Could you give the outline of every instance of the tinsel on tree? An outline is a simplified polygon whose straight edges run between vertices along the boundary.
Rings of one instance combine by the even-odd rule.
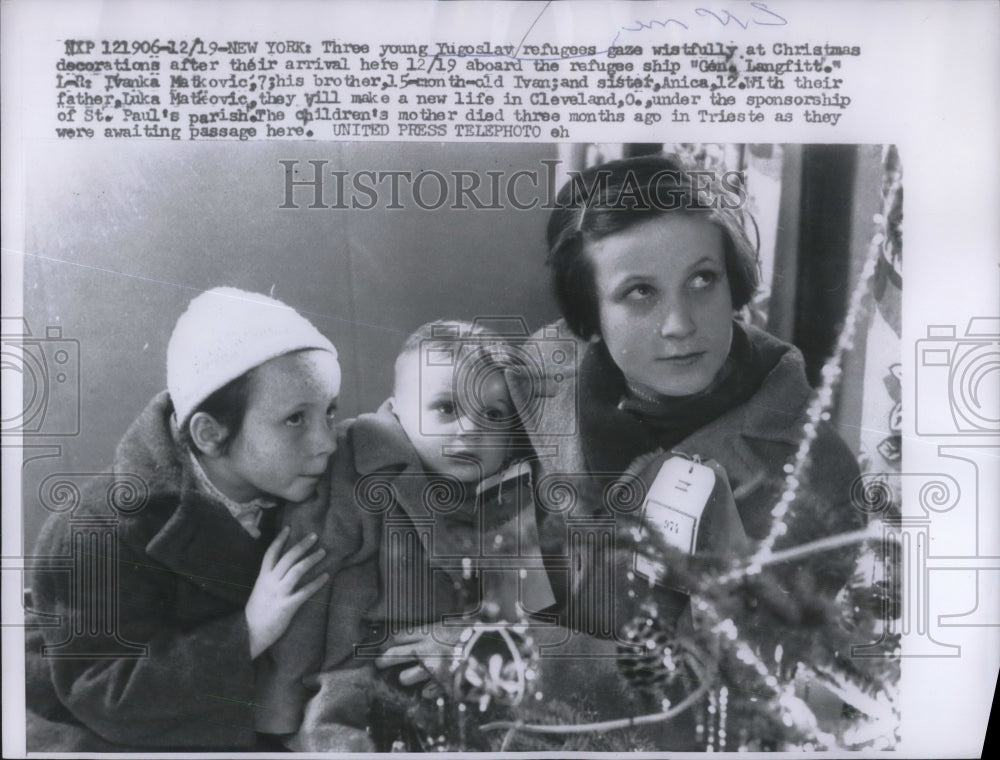
[[[439,751],[652,751],[663,749],[637,727],[682,719],[693,721],[696,738],[704,750],[774,751],[815,748],[888,748],[897,742],[898,634],[889,633],[891,619],[899,613],[899,594],[887,572],[894,556],[885,557],[883,541],[873,539],[862,546],[886,568],[886,576],[873,584],[849,585],[836,599],[824,599],[808,587],[791,586],[781,577],[805,555],[756,568],[749,562],[734,568],[723,561],[686,557],[645,537],[634,549],[669,563],[673,580],[692,590],[693,629],[681,631],[660,623],[656,591],[639,578],[633,616],[622,627],[614,666],[637,700],[647,705],[648,712],[625,719],[600,720],[568,699],[549,697],[532,626],[471,619],[455,644],[454,658],[438,688],[406,690],[383,680],[377,689],[382,736],[392,739],[383,749]],[[817,717],[804,696],[821,686],[836,705],[836,714]],[[851,544],[801,547],[813,560]],[[854,646],[868,645],[863,659],[852,656]],[[592,685],[584,680],[575,687],[584,692]],[[843,540],[861,542],[861,534]]]
[[[883,203],[869,257],[851,299],[842,333],[809,406],[799,449],[785,468],[784,488],[772,511],[771,533],[742,558],[687,555],[663,544],[635,518],[616,520],[614,567],[628,590],[616,614],[617,629],[609,656],[565,674],[547,660],[531,621],[497,621],[487,598],[454,632],[452,659],[429,684],[406,690],[387,677],[378,682],[373,730],[384,751],[662,751],[651,728],[683,724],[695,736],[695,749],[710,751],[775,751],[891,749],[899,740],[898,692],[900,644],[899,552],[892,531],[900,516],[898,498],[882,482],[860,481],[851,497],[869,519],[863,530],[796,543],[797,527],[822,520],[823,505],[810,497],[811,447],[819,426],[829,418],[841,375],[841,365],[871,304],[879,261],[901,255],[900,169],[892,148],[885,155]],[[674,624],[674,616],[664,613],[662,589],[632,572],[636,554],[669,568],[670,585],[690,594],[691,625]],[[572,695],[597,688],[599,668],[612,671],[631,702],[625,717],[600,716]],[[827,568],[846,565],[855,571],[837,594],[823,593],[814,586]],[[569,673],[570,681],[553,690],[553,681]]]

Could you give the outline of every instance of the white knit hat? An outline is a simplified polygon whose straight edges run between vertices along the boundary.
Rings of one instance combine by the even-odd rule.
[[[229,287],[219,287],[205,292],[194,298],[177,322],[167,347],[167,387],[173,404],[177,425],[182,428],[188,418],[207,397],[231,381],[269,360],[294,351],[310,349],[326,350],[337,357],[335,346],[307,320],[286,304],[270,297]],[[339,363],[336,369],[336,385],[341,384]]]

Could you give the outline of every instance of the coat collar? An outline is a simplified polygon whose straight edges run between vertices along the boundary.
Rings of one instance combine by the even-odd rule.
[[[811,392],[806,378],[804,359],[798,348],[777,339],[765,331],[750,325],[735,323],[734,328],[744,331],[754,350],[760,354],[763,362],[771,367],[759,389],[748,402],[726,412],[705,429],[722,423],[730,430],[748,437],[787,443],[797,443],[801,432],[794,423],[800,421]],[[545,442],[547,437],[545,418],[558,418],[577,413],[576,397],[558,391],[569,386],[567,382],[558,383],[546,381],[544,393],[545,411],[535,437],[538,442]],[[507,378],[516,403],[528,405],[532,402],[530,380],[523,375],[508,373]],[[579,370],[571,374],[565,367],[544,367],[548,376],[558,372],[580,385],[583,377]],[[590,348],[589,343],[576,338],[577,344],[577,356],[582,359]],[[557,329],[563,339],[570,334],[561,320],[547,330]],[[587,389],[578,387],[578,392],[586,393]]]
[[[805,374],[803,357],[796,348],[755,327],[739,324],[754,348],[770,368],[756,393],[746,402],[726,412],[691,435],[676,448],[680,450],[717,449],[721,441],[732,448],[739,458],[751,461],[748,443],[754,439],[796,446],[801,437],[805,409],[811,393]],[[543,410],[536,425],[529,431],[536,450],[550,472],[577,473],[586,468],[579,425],[579,396],[588,393],[582,382],[582,375],[565,367],[543,367],[549,375],[562,371],[565,379],[562,383],[546,382],[540,385],[521,374],[508,374],[507,378],[513,400],[518,408],[531,408],[540,402]],[[561,339],[577,340],[576,355],[582,359],[589,347],[588,343],[572,336],[565,324],[561,321],[545,329],[546,337],[556,330]],[[566,420],[577,420],[576,436],[565,437]],[[542,399],[537,398],[540,388]]]
[[[255,539],[242,528],[221,504],[203,495],[193,488],[193,478],[188,478],[178,506],[145,547],[148,556],[176,573],[185,576],[207,592],[239,604],[244,604],[256,580],[266,544],[266,538]]]
[[[469,551],[469,531],[478,534],[483,516],[467,510],[467,504],[454,510],[435,510],[432,505],[448,500],[453,493],[465,500],[464,486],[454,492],[447,479],[428,476],[407,436],[386,401],[375,413],[362,415],[352,423],[348,435],[353,452],[355,469],[360,478],[377,477],[380,485],[391,486],[396,511],[388,514],[389,523],[401,518],[405,525],[433,522],[460,523],[467,527],[435,530],[433,537],[425,531],[418,531],[425,551],[433,563],[441,556],[456,556]],[[525,469],[517,468],[496,477],[492,487],[499,488],[502,479],[525,475]],[[488,489],[492,486],[488,479],[483,485]]]
[[[804,359],[800,351],[793,346],[783,344],[762,331],[754,329],[756,333],[764,337],[763,343],[778,353],[778,358],[759,389],[748,401],[719,418],[718,423],[732,426],[741,431],[744,437],[797,445],[802,435],[801,424],[812,391],[806,379]]]
[[[753,326],[736,323],[733,328],[742,330],[765,367],[769,367],[760,385],[747,401],[727,411],[688,437],[685,443],[696,442],[706,437],[717,437],[720,431],[739,434],[746,438],[796,445],[802,436],[801,425],[811,392],[806,378],[804,358],[798,349],[775,338],[768,333]]]
[[[391,402],[387,400],[381,404],[376,412],[361,415],[351,422],[349,433],[354,455],[355,470],[361,475],[370,474],[377,471],[410,469],[420,467],[416,453],[412,445],[391,409]]]
[[[375,413],[361,415],[352,422],[348,434],[354,458],[354,465],[359,478],[377,478],[380,483],[391,487],[396,507],[400,508],[410,519],[425,519],[434,517],[434,513],[425,504],[431,484],[409,439],[391,409],[390,402],[386,400]]]
[[[262,555],[270,535],[255,539],[240,526],[224,505],[199,491],[187,453],[172,422],[173,411],[169,396],[164,392],[153,399],[123,438],[116,452],[114,473],[136,475],[142,479],[149,492],[148,504],[131,514],[121,516],[118,527],[120,540],[176,573],[187,577],[213,595],[244,605],[259,572]]]

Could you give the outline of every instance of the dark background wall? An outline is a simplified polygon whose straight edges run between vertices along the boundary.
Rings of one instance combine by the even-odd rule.
[[[547,170],[539,161],[556,157],[555,145],[246,143],[242,144],[118,143],[113,149],[48,141],[36,145],[27,179],[23,309],[34,336],[58,325],[64,338],[80,341],[80,435],[37,441],[62,445],[60,455],[26,462],[24,470],[25,540],[28,551],[45,514],[34,498],[43,479],[53,472],[95,472],[108,468],[117,441],[150,398],[165,386],[165,349],[174,322],[197,292],[222,284],[273,294],[304,313],[338,346],[344,374],[341,407],[345,417],[372,410],[390,393],[392,360],[402,340],[414,327],[433,318],[521,315],[533,330],[555,317],[544,264],[545,210],[422,210],[406,199],[402,210],[387,210],[388,198],[373,210],[309,209],[310,192],[297,191],[301,209],[278,209],[284,199],[284,170],[278,160],[306,161],[323,158],[327,171],[479,171],[485,180],[487,171]],[[45,427],[62,427],[75,407],[63,389],[51,384]],[[430,181],[425,197],[435,200],[437,186]]]

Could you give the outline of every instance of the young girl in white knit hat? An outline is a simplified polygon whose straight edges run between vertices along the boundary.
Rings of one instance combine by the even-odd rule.
[[[282,635],[296,611],[330,578],[311,569],[324,557],[314,534],[287,548],[287,530],[274,536],[274,507],[326,502],[325,474],[336,443],[333,419],[341,380],[336,349],[310,322],[280,301],[231,288],[217,288],[197,296],[176,324],[167,351],[167,391],[155,396],[116,448],[112,482],[129,483],[142,494],[139,503],[118,509],[107,479],[81,497],[76,509],[51,516],[40,537],[36,555],[73,558],[73,572],[36,571],[31,580],[34,610],[58,622],[39,631],[44,644],[28,654],[38,660],[29,673],[40,677],[52,700],[30,696],[47,691],[36,683],[29,690],[29,751],[262,748],[253,722],[255,671],[267,649]]]

